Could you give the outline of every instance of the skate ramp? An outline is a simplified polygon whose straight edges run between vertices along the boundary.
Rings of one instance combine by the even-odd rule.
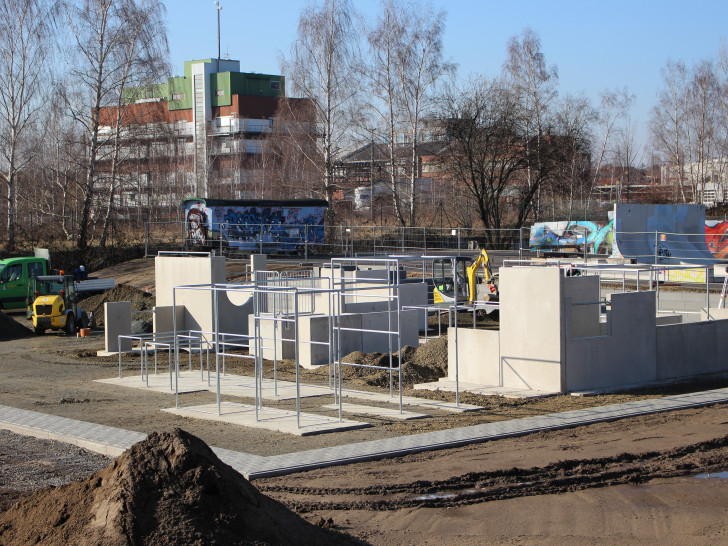
[[[615,220],[614,251],[613,256],[631,259],[638,263],[673,265],[683,264],[698,265],[709,265],[718,262],[707,246],[705,235],[705,205],[661,205],[639,204],[616,204],[614,214]]]

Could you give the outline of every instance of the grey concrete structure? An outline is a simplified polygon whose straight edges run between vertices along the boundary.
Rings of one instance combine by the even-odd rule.
[[[131,351],[131,340],[126,339],[122,339],[120,346],[118,336],[122,335],[126,336],[131,335],[131,302],[108,302],[104,303],[105,321],[105,347],[106,355],[121,352]]]
[[[682,323],[676,316],[656,317],[655,291],[611,293],[611,306],[604,317],[600,317],[599,281],[597,276],[567,277],[559,268],[518,267],[500,269],[501,312],[500,332],[458,329],[457,364],[459,381],[517,389],[531,389],[544,392],[569,392],[614,389],[694,377],[703,374],[728,373],[728,362],[725,358],[724,340],[728,338],[728,314],[716,309],[715,318],[719,315],[724,319],[705,322]],[[455,376],[454,330],[450,330],[448,378],[451,382]]]

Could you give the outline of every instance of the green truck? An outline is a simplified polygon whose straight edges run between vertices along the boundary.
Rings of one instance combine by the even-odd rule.
[[[36,297],[28,291],[32,278],[51,274],[49,255],[46,250],[46,257],[41,256],[8,258],[0,261],[0,310],[23,309],[30,305]],[[114,288],[116,284],[114,279],[105,279],[90,278],[82,281],[74,281],[75,292],[84,297]]]
[[[35,257],[17,257],[0,260],[0,309],[14,309],[27,308],[28,287],[31,278],[49,274],[48,262],[45,258]]]

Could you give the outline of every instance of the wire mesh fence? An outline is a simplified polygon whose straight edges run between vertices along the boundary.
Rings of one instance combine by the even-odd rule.
[[[286,256],[295,256],[307,259],[319,256],[371,256],[401,254],[455,254],[484,248],[490,251],[530,251],[545,254],[595,255],[605,257],[620,258],[638,263],[667,264],[687,263],[702,264],[724,257],[725,249],[721,239],[717,244],[715,235],[708,233],[673,233],[661,231],[600,233],[597,240],[585,232],[565,233],[557,236],[544,236],[542,227],[514,229],[489,229],[338,225],[323,226],[269,224],[219,224],[219,229],[204,232],[196,231],[186,222],[158,222],[145,224],[145,254],[150,257],[161,251],[206,251],[231,257],[244,256],[255,253]]]
[[[492,250],[520,250],[528,243],[528,229],[498,229],[444,228],[342,225],[332,226],[287,225],[277,224],[219,224],[219,230],[201,231],[184,222],[155,222],[146,224],[145,235],[145,254],[150,257],[161,251],[209,251],[228,256],[245,255],[253,253],[307,257],[331,255],[354,256],[420,253],[425,254],[454,253],[481,248]]]

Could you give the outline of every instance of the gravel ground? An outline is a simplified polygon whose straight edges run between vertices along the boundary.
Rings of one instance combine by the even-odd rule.
[[[0,512],[5,510],[9,504],[24,495],[43,487],[58,486],[75,480],[84,478],[90,474],[107,466],[111,459],[90,451],[65,443],[16,434],[7,430],[0,429]]]

